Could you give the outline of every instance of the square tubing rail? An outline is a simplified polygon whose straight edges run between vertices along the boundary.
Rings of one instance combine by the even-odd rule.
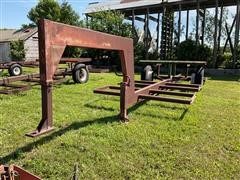
[[[110,50],[114,50],[119,51],[122,69],[123,77],[123,81],[121,85],[120,112],[120,119],[127,119],[127,108],[133,104],[137,102],[138,97],[135,92],[134,77],[133,44],[133,40],[128,38],[120,37],[90,30],[54,22],[46,19],[41,19],[38,24],[39,50],[40,76],[40,80],[42,95],[42,118],[37,127],[35,131],[26,134],[27,136],[34,137],[49,132],[53,130],[53,120],[52,97],[53,76],[60,62],[60,60],[66,46],[73,46],[85,48],[90,48]]]

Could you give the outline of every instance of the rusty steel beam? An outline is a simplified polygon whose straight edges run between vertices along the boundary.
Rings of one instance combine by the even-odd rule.
[[[33,73],[35,74],[21,75],[22,76],[7,77],[0,80],[0,86],[2,85],[6,85],[11,83],[13,82],[25,80],[30,80],[34,78],[40,77],[39,73]]]
[[[164,85],[160,85],[159,88],[162,89],[167,89],[176,90],[191,91],[196,92],[200,91],[200,88],[187,87],[179,86],[174,86]]]
[[[200,88],[201,86],[202,85],[196,84],[189,84],[175,83],[166,83],[166,85],[178,86],[187,87]]]
[[[196,94],[194,93],[189,93],[179,92],[173,91],[159,90],[150,90],[150,93],[154,93],[168,95],[178,96],[187,97],[192,97]]]
[[[191,103],[193,102],[191,98],[190,100],[186,99],[173,98],[167,97],[163,97],[152,95],[148,95],[140,94],[139,97],[140,99],[149,100],[154,100],[166,102],[176,103],[183,104],[193,104]]]
[[[66,46],[73,46],[85,48],[92,48],[99,49],[114,50],[118,51],[120,55],[123,77],[123,83],[121,84],[120,117],[122,120],[127,119],[127,108],[137,101],[137,95],[133,92],[135,91],[134,78],[133,44],[133,40],[128,38],[120,37],[73,26],[63,24],[44,19],[41,19],[38,24],[39,47],[40,67],[40,75],[41,73],[40,81],[42,93],[42,118],[36,130],[26,135],[34,137],[53,130],[53,128],[52,92],[53,80],[53,76],[60,62],[60,60]]]

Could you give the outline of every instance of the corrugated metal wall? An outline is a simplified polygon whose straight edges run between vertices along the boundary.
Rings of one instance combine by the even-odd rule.
[[[4,62],[9,61],[11,60],[10,55],[10,46],[9,42],[3,42],[1,43],[0,44],[0,62]]]

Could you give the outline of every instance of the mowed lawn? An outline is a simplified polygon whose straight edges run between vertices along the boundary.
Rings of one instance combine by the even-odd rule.
[[[129,115],[131,121],[127,124],[120,123],[118,118],[119,108],[119,98],[117,97],[93,94],[93,89],[109,84],[115,85],[122,79],[112,74],[95,74],[91,73],[89,83],[81,85],[71,83],[54,86],[53,100],[54,104],[54,122],[55,130],[50,134],[33,139],[23,135],[35,129],[41,117],[41,105],[40,86],[34,86],[32,90],[18,95],[10,96],[0,95],[0,164],[16,164],[45,179],[70,179],[73,174],[74,165],[78,163],[79,171],[79,179],[184,179],[240,179],[240,80],[236,77],[221,78],[217,77],[209,78],[201,92],[197,94],[196,100],[192,106],[150,101],[131,109]]]

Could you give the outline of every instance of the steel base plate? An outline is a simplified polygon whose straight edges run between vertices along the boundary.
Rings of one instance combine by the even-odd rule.
[[[50,128],[43,130],[40,131],[36,130],[32,132],[25,134],[26,136],[31,137],[36,137],[44,134],[54,130],[54,127],[50,127]]]

